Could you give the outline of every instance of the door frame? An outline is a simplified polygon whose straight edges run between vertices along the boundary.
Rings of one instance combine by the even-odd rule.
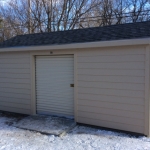
[[[31,80],[31,115],[37,115],[36,112],[36,78],[35,69],[36,65],[35,67],[36,56],[54,56],[69,55],[73,55],[74,63],[74,74],[73,72],[74,76],[74,100],[73,98],[74,104],[74,119],[77,123],[77,102],[78,104],[77,99],[77,86],[78,88],[77,83],[77,52],[75,51],[71,51],[71,52],[64,50],[65,51],[59,50],[57,50],[52,51],[44,51],[30,52],[30,64]]]
[[[66,116],[66,117],[74,119],[74,88],[69,86],[71,85],[69,84],[74,83],[74,70],[73,72],[74,64],[74,56],[72,55],[57,55],[49,56],[41,55],[39,56],[35,56],[35,61],[36,67],[35,65],[36,70],[35,75],[36,75],[35,79],[36,78],[35,82],[36,84],[36,112],[37,114],[41,114],[61,116],[63,117]],[[57,108],[57,112],[54,113],[54,112],[47,108],[47,113],[45,112],[45,108],[43,108],[41,110],[41,104],[42,106],[43,107],[43,100],[45,99],[37,98],[38,93],[39,94],[37,90],[41,87],[37,86],[38,80],[37,75],[38,69],[41,73],[40,69],[43,69],[40,67],[39,69],[38,64],[41,65],[38,62],[39,59],[40,63],[42,63],[39,58],[43,58],[42,59],[47,61],[48,59],[50,62],[52,61],[57,63],[57,59],[59,62],[61,58],[62,59],[65,61],[67,61],[67,64],[69,64],[71,58],[71,69],[66,67],[63,69],[65,70],[65,68],[69,70],[67,70],[66,75],[68,74],[70,77],[70,72],[71,74],[71,81],[69,81],[70,79],[66,78],[66,81],[68,84],[69,85],[68,89],[71,89],[70,94],[68,92],[65,94],[69,95],[68,94],[73,98],[67,100],[67,101],[69,100],[71,105],[68,105],[67,109],[68,108],[72,108],[71,111],[73,112],[68,111],[69,114],[61,113],[59,112],[60,108],[60,106],[65,111],[67,111],[66,108],[65,109],[63,105],[62,107],[58,102],[56,108]],[[51,84],[51,79],[48,79],[47,83]],[[53,68],[53,65],[50,65],[54,70],[51,70],[55,72],[55,70],[56,68]],[[57,71],[64,71],[60,68],[59,67]],[[49,103],[46,104],[51,105],[50,99]],[[49,66],[48,62],[46,65],[47,66]],[[55,78],[57,75],[54,75]],[[58,73],[59,74],[58,76],[60,76],[60,74]],[[58,88],[58,85],[54,85],[57,86]],[[57,94],[60,96],[62,95]],[[66,99],[65,97],[64,102]],[[47,74],[46,71],[45,74]],[[50,87],[53,88],[53,87],[54,86]],[[60,65],[63,67],[61,64]],[[64,64],[66,65],[66,63]],[[60,88],[59,90],[61,90]]]

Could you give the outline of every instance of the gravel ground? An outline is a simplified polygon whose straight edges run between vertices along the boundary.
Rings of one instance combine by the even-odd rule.
[[[69,133],[65,136],[61,138],[57,136],[51,135],[44,135],[37,132],[34,132],[26,130],[16,128],[12,126],[11,127],[11,122],[18,120],[20,120],[23,116],[16,117],[16,116],[11,117],[8,115],[0,115],[0,150],[150,150],[150,138],[149,138],[142,136],[138,137],[138,138],[124,133],[120,133],[111,131],[107,131],[93,128],[82,126],[77,126]]]

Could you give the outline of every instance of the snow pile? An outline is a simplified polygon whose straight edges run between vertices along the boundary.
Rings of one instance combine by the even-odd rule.
[[[109,131],[100,130],[92,128],[80,126],[75,127],[72,131],[65,136],[61,138],[53,135],[49,136],[38,133],[20,129],[10,126],[8,126],[5,122],[11,121],[11,118],[4,117],[0,117],[0,150],[150,150],[150,138],[142,137],[137,138],[128,136],[128,135],[122,133],[118,133]]]

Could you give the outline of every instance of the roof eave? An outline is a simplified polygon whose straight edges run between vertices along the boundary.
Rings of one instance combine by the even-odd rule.
[[[64,50],[71,49],[69,50],[74,49],[78,49],[89,48],[106,47],[111,47],[126,46],[143,45],[150,45],[150,38],[142,38],[138,39],[133,39],[121,40],[105,41],[92,42],[80,43],[67,44],[57,45],[53,45],[37,46],[30,46],[16,47],[0,48],[0,52],[9,52],[26,51],[32,51],[49,50],[61,50],[66,49]]]

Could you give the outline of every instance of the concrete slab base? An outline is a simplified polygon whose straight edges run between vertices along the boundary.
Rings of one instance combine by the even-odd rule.
[[[59,136],[61,137],[63,136],[73,128],[76,126],[76,122],[75,124],[74,120],[60,117],[49,116],[41,115],[37,115],[35,116],[29,116],[22,119],[17,122],[13,123],[13,126],[19,128],[34,131],[39,132],[43,134]]]

